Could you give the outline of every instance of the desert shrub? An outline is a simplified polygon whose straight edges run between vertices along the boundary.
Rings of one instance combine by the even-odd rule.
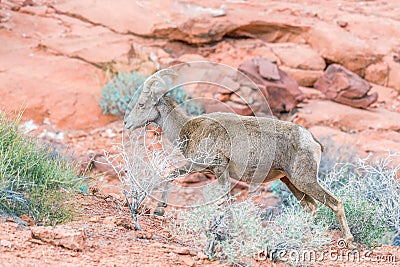
[[[184,109],[188,115],[195,116],[205,113],[205,110],[199,105],[197,101],[193,100],[190,96],[185,90],[180,87],[178,87],[171,91],[170,91],[169,95],[175,99],[180,106],[180,107]]]
[[[72,194],[82,187],[84,183],[83,179],[77,177],[78,172],[78,168],[77,164],[58,153],[55,153],[53,148],[49,145],[44,144],[32,137],[24,136],[18,129],[18,124],[21,116],[12,119],[11,116],[0,112],[0,212],[7,215],[14,215],[18,216],[24,214],[32,216],[38,224],[56,224],[71,219],[73,214],[72,207],[67,204]]]
[[[350,146],[336,146],[331,138],[325,138],[321,140],[325,147],[326,151],[322,155],[319,173],[319,179],[320,183],[343,201],[350,229],[357,242],[371,246],[378,244],[376,243],[386,242],[385,237],[389,235],[393,237],[395,234],[400,232],[400,184],[398,179],[396,179],[396,174],[400,167],[390,167],[391,157],[372,162],[369,160],[355,160],[355,149]],[[297,206],[299,203],[283,183],[279,181],[271,183],[270,190],[282,199],[280,202],[281,207],[290,206]],[[317,222],[325,222],[329,224],[332,229],[339,229],[338,221],[334,213],[327,207],[319,203],[319,207],[316,218]]]
[[[137,72],[130,73],[118,72],[106,85],[103,89],[100,104],[104,114],[110,114],[118,116],[123,116],[128,108],[129,103],[134,96],[137,98],[140,91],[139,88],[143,83],[145,81],[146,77],[141,76],[141,74]]]
[[[106,151],[104,152],[106,163],[112,167],[117,175],[121,183],[121,189],[131,213],[131,216],[135,224],[135,230],[141,230],[138,220],[141,208],[148,196],[149,196],[157,191],[162,193],[165,189],[165,184],[169,179],[173,180],[175,177],[170,177],[170,172],[175,166],[179,165],[182,159],[179,149],[179,145],[174,146],[167,142],[162,142],[163,148],[157,149],[159,140],[154,139],[152,140],[146,139],[146,129],[142,128],[128,133],[122,144],[114,147],[117,152],[116,154],[110,154]]]
[[[331,235],[328,233],[329,225],[323,221],[315,221],[312,215],[306,212],[298,206],[292,206],[288,207],[284,207],[282,212],[272,219],[267,229],[267,243],[266,245],[269,252],[269,257],[273,260],[284,260],[292,265],[298,266],[300,261],[306,262],[310,261],[305,258],[297,257],[290,257],[291,254],[304,255],[304,252],[311,251],[317,252],[323,250],[323,248],[331,242]],[[280,252],[285,252],[285,254],[280,254]]]
[[[134,103],[138,98],[141,91],[141,86],[147,77],[143,77],[138,72],[126,73],[120,72],[107,83],[103,90],[100,102],[100,106],[102,109],[104,114],[110,114],[118,116],[124,116],[127,110],[131,107],[129,105],[132,98]],[[169,93],[187,112],[190,115],[198,115],[204,113],[204,111],[198,104],[193,101],[187,101],[191,99],[187,92],[181,88],[176,88]]]
[[[389,235],[393,236],[400,231],[400,181],[396,178],[396,174],[400,166],[391,167],[391,155],[386,158],[380,159],[374,162],[367,159],[361,159],[356,163],[346,163],[338,164],[332,172],[321,181],[327,188],[331,188],[334,194],[341,198],[344,204],[347,217],[350,229],[354,236],[356,241],[371,246],[388,241],[383,239]],[[321,219],[331,223],[333,228],[340,229],[335,217],[332,212],[325,207],[323,207],[317,211]]]
[[[274,261],[279,259],[277,251],[282,250],[295,250],[299,251],[312,248],[319,249],[330,242],[330,238],[327,234],[327,226],[321,223],[317,224],[313,222],[313,217],[298,208],[288,207],[278,216],[269,222],[262,219],[262,210],[250,199],[240,202],[235,202],[233,198],[222,204],[214,201],[215,195],[220,195],[224,190],[215,186],[207,186],[204,191],[205,204],[182,211],[170,227],[172,231],[188,241],[194,241],[193,245],[205,251],[210,258],[215,257],[235,265],[251,264],[252,259],[256,258],[258,253],[274,253],[270,256]]]
[[[337,163],[341,163],[345,162],[348,163],[355,163],[357,156],[356,148],[351,145],[337,145],[334,141],[330,136],[321,137],[320,141],[324,147],[324,151],[321,155],[321,161],[320,163],[318,176],[321,180],[325,176],[329,174],[335,167]]]

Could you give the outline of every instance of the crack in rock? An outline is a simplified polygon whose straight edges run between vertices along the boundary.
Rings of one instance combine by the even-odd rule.
[[[127,33],[120,32],[106,25],[101,23],[95,22],[79,14],[63,11],[62,11],[58,9],[54,6],[50,5],[50,7],[54,9],[56,13],[57,14],[66,16],[82,21],[82,22],[90,24],[94,26],[98,26],[103,27],[115,33],[123,35],[127,35]]]

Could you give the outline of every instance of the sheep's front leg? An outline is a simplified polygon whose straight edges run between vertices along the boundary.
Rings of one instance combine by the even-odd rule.
[[[204,169],[204,167],[191,163],[186,163],[185,165],[179,168],[174,169],[168,176],[166,180],[164,182],[164,189],[162,193],[161,198],[157,205],[156,209],[154,210],[153,215],[158,216],[163,216],[165,212],[164,208],[168,206],[167,201],[170,187],[172,182],[177,178],[181,176],[186,175],[193,173],[198,172]]]
[[[222,166],[217,166],[213,171],[217,178],[219,185],[223,187],[223,192],[222,190],[223,195],[221,197],[222,201],[227,204],[230,203],[231,181],[230,180],[229,170],[227,167],[227,165],[220,165]]]

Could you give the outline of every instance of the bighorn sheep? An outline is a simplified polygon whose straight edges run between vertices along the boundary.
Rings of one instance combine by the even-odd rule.
[[[187,140],[181,151],[186,158],[198,158],[198,152],[206,139],[214,144],[216,158],[208,165],[200,164],[187,166],[177,169],[175,173],[186,173],[188,169],[192,171],[208,171],[214,173],[218,178],[219,183],[227,183],[229,178],[249,182],[254,178],[261,182],[279,179],[285,184],[305,208],[310,212],[314,212],[317,208],[316,200],[328,206],[336,215],[345,239],[350,249],[354,248],[353,241],[346,218],[342,201],[320,185],[317,178],[321,155],[322,147],[312,134],[304,128],[293,123],[270,118],[259,118],[248,116],[240,116],[232,113],[214,113],[191,117],[178,107],[177,103],[167,95],[168,89],[163,78],[167,75],[174,75],[173,71],[166,69],[159,72],[147,79],[143,85],[142,91],[136,103],[124,121],[125,127],[131,130],[144,126],[153,121],[159,125],[170,141]],[[166,195],[164,195],[155,212],[163,214],[163,207],[166,207]]]

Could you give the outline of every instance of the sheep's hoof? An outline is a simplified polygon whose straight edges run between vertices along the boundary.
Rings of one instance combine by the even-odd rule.
[[[354,243],[350,241],[350,242],[347,243],[347,247],[349,250],[353,250],[357,248],[356,244],[355,246]]]
[[[158,207],[154,210],[153,215],[156,216],[163,216],[165,212],[163,207]]]

